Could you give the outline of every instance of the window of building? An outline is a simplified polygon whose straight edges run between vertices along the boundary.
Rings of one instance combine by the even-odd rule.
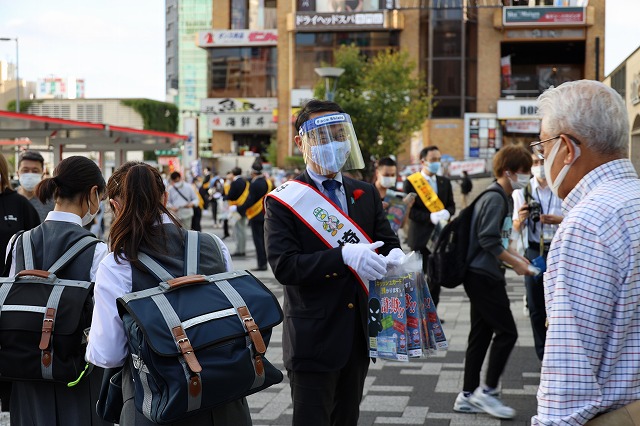
[[[248,29],[248,0],[231,0],[231,29]]]
[[[234,48],[217,48],[209,50],[209,65],[208,74],[211,83],[209,97],[277,97],[277,51],[275,47],[236,47]]]
[[[585,48],[585,41],[571,41],[567,42],[520,42],[502,43],[501,50],[502,63],[501,80],[501,97],[526,97],[535,98],[551,86],[555,87],[565,82],[577,80],[584,78]]]
[[[368,57],[372,57],[381,51],[389,48],[397,49],[399,45],[399,32],[345,32],[323,33],[296,33],[295,72],[295,88],[312,89],[319,78],[313,69],[329,64],[334,64],[334,52],[342,45],[349,45],[353,44],[359,47],[361,53]]]
[[[611,87],[619,93],[623,99],[626,99],[626,64],[617,70],[612,73],[611,78]]]

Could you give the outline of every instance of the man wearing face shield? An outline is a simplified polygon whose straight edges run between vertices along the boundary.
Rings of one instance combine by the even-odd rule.
[[[303,154],[307,168],[302,174],[278,187],[265,198],[265,239],[268,260],[277,279],[284,287],[284,305],[283,358],[290,382],[294,407],[292,425],[357,425],[360,403],[369,363],[367,322],[368,298],[368,281],[383,278],[389,266],[400,264],[404,256],[384,214],[379,194],[372,185],[343,176],[341,170],[363,169],[364,163],[350,118],[335,102],[310,100],[297,116],[295,143]]]
[[[19,161],[17,170],[17,174],[20,182],[20,186],[17,190],[18,193],[28,199],[37,211],[41,221],[44,221],[48,213],[54,209],[55,205],[53,198],[43,204],[35,195],[35,189],[38,183],[42,180],[44,173],[44,159],[41,154],[35,151],[26,150],[22,152],[19,157]]]
[[[530,145],[544,162],[545,173],[550,189],[562,199],[563,220],[552,241],[547,261],[548,268],[544,276],[545,298],[548,326],[539,388],[537,415],[532,418],[532,425],[632,425],[640,412],[640,388],[637,381],[640,368],[640,222],[640,180],[628,156],[629,136],[628,114],[622,97],[613,89],[597,81],[581,80],[566,83],[546,91],[538,98],[538,113],[542,117],[540,140]]]

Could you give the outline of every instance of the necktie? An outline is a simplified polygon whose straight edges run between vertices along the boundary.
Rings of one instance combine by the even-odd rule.
[[[340,187],[341,183],[333,179],[328,179],[322,182],[323,187],[326,189],[329,199],[339,208],[344,211],[343,207],[340,201],[336,192]]]

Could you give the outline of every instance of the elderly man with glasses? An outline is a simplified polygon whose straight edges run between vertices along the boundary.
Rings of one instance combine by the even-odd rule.
[[[545,92],[537,99],[541,118],[541,141],[532,143],[532,147],[544,162],[545,173],[550,189],[563,200],[562,209],[565,217],[554,237],[548,256],[548,269],[544,276],[545,298],[548,326],[538,397],[538,414],[532,418],[532,425],[620,425],[634,424],[632,419],[638,416],[640,401],[640,258],[640,180],[628,157],[629,127],[627,112],[623,99],[612,89],[596,81],[581,80],[566,83]]]

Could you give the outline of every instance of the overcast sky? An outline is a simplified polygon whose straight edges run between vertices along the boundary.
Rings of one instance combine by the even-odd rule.
[[[0,37],[19,37],[20,77],[32,81],[48,76],[85,78],[86,98],[114,98],[141,97],[165,100],[165,77],[164,0],[57,0],[53,1],[33,0],[0,0]],[[609,74],[622,61],[640,46],[640,33],[639,29],[640,0],[606,0],[605,74]],[[15,42],[0,42],[0,59],[15,63]]]

